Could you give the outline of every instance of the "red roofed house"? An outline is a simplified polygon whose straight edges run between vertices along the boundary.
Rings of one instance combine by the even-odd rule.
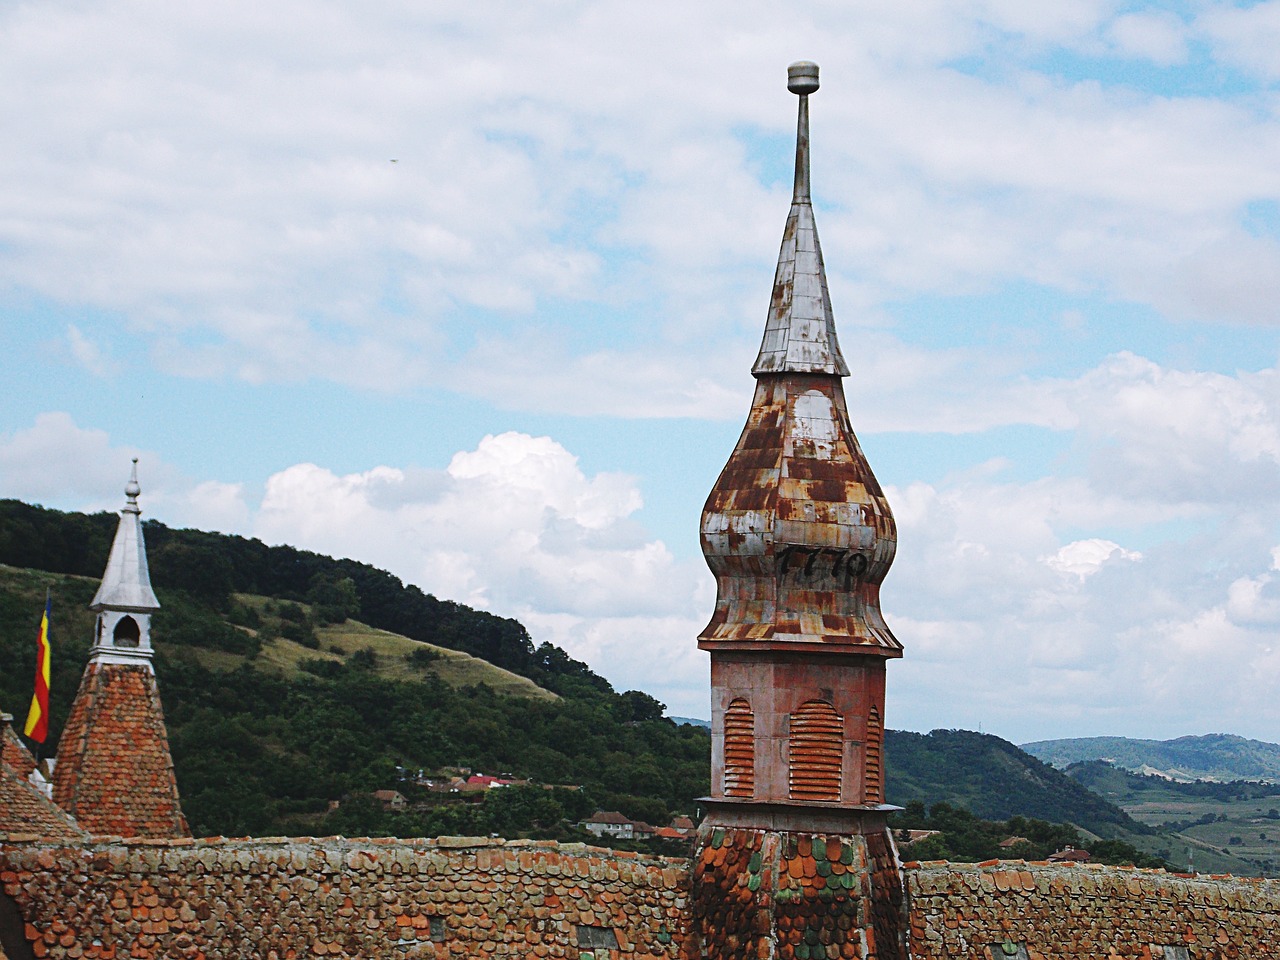
[[[1063,850],[1050,855],[1046,858],[1050,862],[1088,862],[1092,859],[1088,850],[1078,849],[1069,846]]]
[[[617,811],[596,811],[591,817],[581,821],[580,827],[598,837],[607,836],[625,839],[632,839],[635,835],[635,825],[629,818]]]
[[[101,585],[89,608],[97,613],[96,634],[81,684],[59,743],[53,777],[54,801],[91,834],[157,838],[188,837],[189,830],[181,809],[152,657],[150,619],[160,605],[151,587],[137,497],[139,493],[135,459],[133,472],[125,490],[127,497]]]

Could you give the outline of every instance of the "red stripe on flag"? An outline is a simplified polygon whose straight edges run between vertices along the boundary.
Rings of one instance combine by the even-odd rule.
[[[48,725],[51,651],[49,637],[50,602],[47,598],[37,638],[37,652],[34,691],[32,701],[24,728],[24,733],[32,739],[43,744],[48,736]]]

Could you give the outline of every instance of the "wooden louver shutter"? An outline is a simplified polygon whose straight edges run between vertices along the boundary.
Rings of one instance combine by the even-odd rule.
[[[843,745],[843,722],[841,716],[829,702],[812,700],[804,703],[792,714],[789,741],[790,754],[789,785],[790,798],[796,800],[821,801],[839,801],[841,792]]]
[[[876,705],[872,705],[867,721],[865,752],[865,802],[869,804],[878,804],[883,802],[882,752],[883,734],[883,724]]]
[[[729,797],[748,798],[754,796],[754,714],[747,700],[739,698],[732,701],[726,710],[724,718],[724,794]]]

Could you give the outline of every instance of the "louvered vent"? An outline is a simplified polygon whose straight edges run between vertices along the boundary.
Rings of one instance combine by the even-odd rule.
[[[791,799],[814,801],[836,801],[840,799],[842,776],[843,730],[842,717],[829,702],[812,700],[804,703],[791,715],[789,747],[790,753],[789,790]]]
[[[750,798],[754,795],[754,715],[747,700],[738,697],[729,704],[724,717],[724,794],[729,797]]]
[[[883,738],[883,726],[881,717],[876,706],[872,705],[867,721],[865,752],[865,802],[869,804],[879,804],[883,802],[882,748]]]

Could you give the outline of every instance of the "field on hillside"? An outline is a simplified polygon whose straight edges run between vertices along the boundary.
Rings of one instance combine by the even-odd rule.
[[[159,590],[163,607],[153,620],[152,641],[161,654],[180,661],[190,659],[211,670],[226,672],[245,666],[291,680],[317,669],[317,663],[343,664],[359,651],[373,651],[366,665],[372,674],[389,679],[415,680],[431,674],[455,689],[483,684],[498,694],[550,701],[559,697],[531,680],[462,652],[418,641],[349,619],[341,623],[312,627],[302,643],[282,635],[290,613],[310,620],[312,608],[304,603],[288,603],[249,594],[233,594],[235,609],[250,613],[255,626],[232,623],[220,616],[210,630],[209,615],[172,591]],[[96,579],[0,565],[0,644],[21,650],[34,663],[34,642],[46,589],[52,598],[51,636],[57,658],[70,653],[69,670],[59,669],[56,688],[67,693],[79,680],[92,635],[94,616],[87,606],[99,583]],[[3,686],[29,691],[30,677],[19,667]],[[218,636],[234,630],[246,643],[222,642],[221,647],[206,645],[206,636]],[[0,708],[16,715],[26,708],[22,694],[8,696]],[[207,634],[192,642],[192,621],[205,628]]]
[[[462,652],[415,640],[349,619],[343,622],[315,628],[316,649],[278,635],[266,640],[254,659],[256,669],[270,670],[291,678],[300,675],[308,661],[344,662],[358,651],[370,650],[374,653],[371,672],[389,679],[418,679],[429,672],[455,688],[483,684],[500,694],[546,700],[559,699],[555,694],[540,687],[531,680]],[[268,598],[245,594],[234,594],[235,603],[257,612],[267,622],[281,606]],[[234,668],[249,658],[220,651],[201,651],[197,654],[207,667],[224,669]],[[309,605],[300,602],[297,606],[308,617],[312,614]],[[246,632],[256,635],[257,631],[241,626]]]
[[[1243,860],[1253,872],[1273,876],[1280,874],[1280,786],[1215,784],[1211,785],[1184,784],[1153,777],[1138,777],[1117,768],[1102,768],[1090,764],[1088,768],[1068,771],[1106,799],[1114,802],[1138,821],[1161,829],[1165,835],[1158,840],[1169,853],[1169,862],[1185,870],[1191,862],[1199,872],[1246,872],[1238,863]],[[1195,792],[1210,790],[1220,795],[1197,796]],[[1150,840],[1140,846],[1148,850]]]

